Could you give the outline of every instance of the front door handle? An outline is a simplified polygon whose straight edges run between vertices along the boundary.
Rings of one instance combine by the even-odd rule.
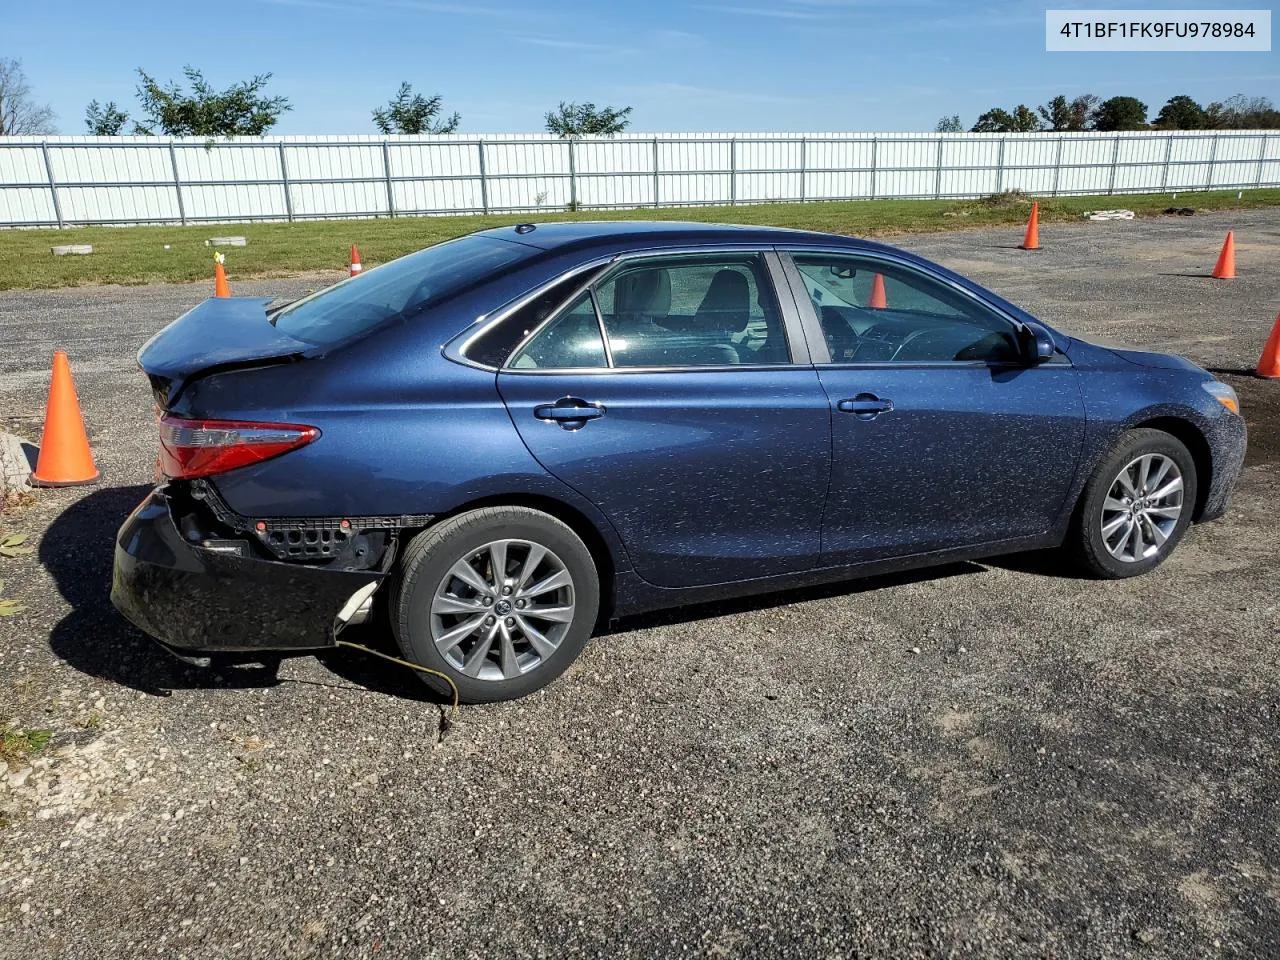
[[[584,426],[588,421],[603,416],[606,408],[601,404],[591,403],[576,397],[564,397],[552,403],[536,405],[533,411],[535,417],[544,421],[556,423],[566,430],[577,430]]]
[[[840,412],[850,413],[863,420],[872,420],[880,414],[893,411],[894,407],[892,400],[880,398],[870,393],[861,393],[854,397],[838,401],[837,408]]]

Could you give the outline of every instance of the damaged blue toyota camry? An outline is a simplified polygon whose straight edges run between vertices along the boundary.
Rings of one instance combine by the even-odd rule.
[[[1191,523],[1221,516],[1245,458],[1245,429],[1232,388],[1176,356],[1100,347],[1062,333],[960,275],[908,253],[872,242],[795,230],[674,223],[534,223],[485,231],[425,249],[283,306],[261,299],[209,299],[158,333],[138,354],[157,404],[163,480],[118,532],[112,598],[121,613],[172,651],[191,660],[325,649],[344,628],[383,610],[405,658],[448,678],[464,702],[514,699],[552,682],[608,620],[647,610],[1017,551],[1060,547],[1086,575],[1114,579],[1148,572],[1171,553]]]

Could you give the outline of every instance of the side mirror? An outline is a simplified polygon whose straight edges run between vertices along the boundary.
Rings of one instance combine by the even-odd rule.
[[[1030,365],[1034,365],[1045,362],[1053,358],[1057,351],[1057,346],[1049,330],[1037,323],[1025,323],[1022,332],[1022,344],[1024,360]]]

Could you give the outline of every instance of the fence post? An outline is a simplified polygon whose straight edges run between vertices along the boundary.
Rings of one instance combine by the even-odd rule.
[[[944,140],[943,135],[939,132],[938,137],[936,163],[935,190],[935,199],[941,199],[942,193],[941,193],[943,165]]]
[[[995,194],[1003,193],[1004,179],[1004,162],[1006,139],[1003,136],[999,142],[997,158],[997,177]]]
[[[286,212],[288,222],[292,222],[294,218],[287,166],[285,143],[283,140],[278,143],[279,155],[279,160],[281,169],[282,183]]]
[[[1060,136],[1057,140],[1054,163],[1054,169],[1051,195],[1055,197],[1059,195],[1061,169],[1064,146],[1064,138]]]
[[[389,141],[385,138],[382,142],[382,156],[384,167],[384,178],[387,202],[388,216],[392,218],[396,216],[389,146]]]
[[[878,138],[873,136],[871,143],[870,189],[870,194],[869,199],[873,200],[876,198],[877,186],[878,140]]]
[[[800,141],[800,185],[799,198],[802,203],[806,200],[807,160],[807,137],[802,137]]]
[[[482,208],[482,212],[487,215],[490,211],[486,166],[485,152],[483,139],[476,142],[478,154],[478,166],[481,194]]]
[[[56,181],[53,173],[47,141],[42,141],[41,148],[53,205],[56,220],[59,228],[63,228],[65,224],[58,194]]]
[[[1161,185],[1161,193],[1166,192],[1171,164],[1171,160],[1174,141],[1174,134],[1169,134],[1166,139],[1166,149],[1162,174]]]
[[[659,198],[660,182],[660,162],[659,141],[656,135],[653,139],[653,204],[656,209],[660,204]]]
[[[571,136],[568,140],[568,160],[570,195],[570,208],[575,211],[578,209],[576,169],[576,155],[575,146],[577,138]]]
[[[737,140],[735,136],[730,142],[730,205],[736,205],[737,199]]]
[[[173,178],[177,205],[181,225],[185,226],[187,222],[185,214],[184,200],[181,186],[174,142],[170,140],[168,146],[168,150]]]
[[[1210,157],[1207,168],[1206,181],[1204,189],[1208,191],[1212,189],[1214,168],[1218,151],[1219,139],[1220,135],[1215,132],[1212,140]]]
[[[1269,134],[1264,132],[1261,136],[1261,148],[1259,153],[1257,173],[1255,180],[1255,187],[1262,187],[1264,167],[1267,157],[1267,151],[1269,139]]]
[[[1107,192],[1108,195],[1113,194],[1117,171],[1117,167],[1121,141],[1121,137],[1117,135],[1114,142],[1109,180]]]

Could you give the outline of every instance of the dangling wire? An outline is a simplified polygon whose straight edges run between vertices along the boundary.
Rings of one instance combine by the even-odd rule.
[[[414,670],[441,678],[447,683],[452,693],[452,703],[449,715],[450,719],[456,716],[459,702],[459,691],[454,681],[445,673],[402,659],[381,652],[360,644],[353,643],[336,638],[335,645],[360,651],[409,668]]]

